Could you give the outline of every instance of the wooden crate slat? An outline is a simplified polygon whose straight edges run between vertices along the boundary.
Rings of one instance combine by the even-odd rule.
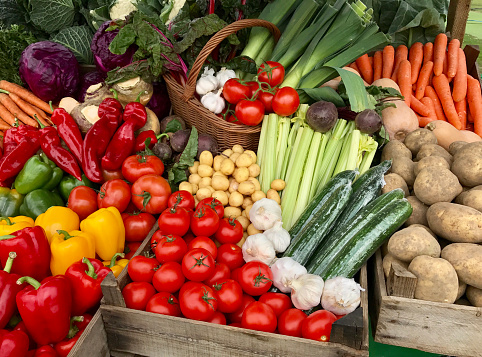
[[[466,25],[468,19],[471,1],[472,0],[451,0],[448,11],[447,20],[447,24],[446,31],[451,33],[452,38],[459,39],[462,44],[465,33]]]
[[[107,337],[100,310],[97,310],[91,321],[84,331],[79,339],[72,349],[68,356],[69,357],[110,357],[110,353],[107,341]]]
[[[392,262],[390,266],[390,270],[389,275],[387,281],[387,291],[390,296],[395,296],[409,298],[414,298],[415,289],[417,284],[417,277],[405,268],[400,264],[396,262]]]

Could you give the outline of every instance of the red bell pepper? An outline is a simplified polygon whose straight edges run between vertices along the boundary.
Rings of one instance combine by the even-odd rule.
[[[33,339],[40,345],[45,345],[59,342],[67,336],[70,328],[70,316],[72,305],[72,297],[70,283],[68,279],[61,275],[45,278],[41,283],[30,277],[23,277],[19,279],[17,283],[21,283],[26,282],[30,285],[16,295],[16,299],[18,310],[25,324]]]
[[[36,342],[34,341],[25,324],[24,321],[21,321],[17,323],[13,329],[13,331],[21,331],[25,333],[29,338],[29,350],[35,349],[37,346]]]
[[[56,352],[54,348],[49,345],[45,345],[35,350],[33,357],[59,357],[58,353]]]
[[[84,314],[73,318],[73,325],[77,327],[79,331],[80,331],[84,330],[91,321],[93,317],[91,314],[86,313]],[[78,317],[80,317],[83,319],[78,319]]]
[[[26,357],[29,347],[29,340],[28,335],[21,331],[14,331],[0,330],[0,357]]]
[[[10,273],[13,261],[16,257],[16,252],[10,252],[9,257],[5,265],[4,270],[0,271],[0,328],[4,328],[8,323],[16,311],[17,311],[15,299],[17,293],[23,289],[26,285],[19,285],[15,283],[21,276],[17,274]]]
[[[136,101],[128,103],[124,108],[123,119],[126,123],[127,122],[134,119],[135,123],[134,130],[137,130],[141,128],[146,124],[147,120],[147,114],[145,106],[140,103],[140,96],[145,92],[141,92],[138,97]]]
[[[59,342],[55,344],[54,348],[57,354],[61,357],[67,357],[70,352],[80,337],[83,332],[83,328],[81,331],[75,324],[76,321],[82,321],[84,317],[80,316],[76,316],[71,319],[71,323],[69,332],[66,338]]]
[[[145,150],[146,146],[145,147],[145,142],[147,138],[150,138],[150,142],[148,148],[151,150],[158,141],[158,138],[153,130],[148,130],[140,133],[139,134],[136,138],[134,147],[134,151],[137,152]],[[168,135],[166,134],[160,134],[163,135]]]
[[[62,108],[58,108],[53,111],[51,118],[53,123],[57,126],[57,130],[59,135],[63,140],[72,153],[80,164],[82,163],[82,147],[83,141],[81,133],[79,128],[72,116]]]
[[[65,277],[71,282],[72,292],[72,315],[81,315],[92,308],[98,305],[103,296],[100,284],[111,270],[107,267],[105,267],[101,261],[96,259],[88,259],[84,257],[82,260],[75,263],[70,266],[65,273]]]
[[[50,261],[51,253],[49,244],[43,228],[39,226],[28,227],[5,236],[0,236],[0,263],[5,265],[8,259],[10,252],[15,251],[17,256],[12,266],[11,272],[23,276],[30,276],[38,280],[41,280],[50,275]]]

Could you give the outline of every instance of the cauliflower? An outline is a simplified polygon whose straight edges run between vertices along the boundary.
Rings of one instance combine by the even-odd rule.
[[[136,11],[137,9],[135,5],[136,4],[136,0],[130,1],[132,0],[116,0],[110,9],[109,13],[110,15],[111,20],[121,19],[124,20],[132,11]]]
[[[179,12],[184,5],[186,1],[187,0],[170,0],[171,5],[172,3],[172,8],[169,14],[168,22],[172,21]]]

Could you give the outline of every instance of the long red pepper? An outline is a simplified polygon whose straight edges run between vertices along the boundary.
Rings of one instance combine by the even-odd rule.
[[[29,347],[29,338],[24,332],[20,331],[14,331],[0,330],[0,357],[26,357]]]
[[[8,153],[3,156],[0,160],[0,181],[4,181],[17,175],[21,170],[29,158],[35,154],[40,147],[40,142],[39,138],[31,137],[24,137],[23,140]]]
[[[117,130],[109,144],[103,157],[101,162],[102,168],[109,170],[116,170],[120,168],[127,157],[134,153],[135,139],[134,131],[137,123],[135,119],[131,119],[127,121]]]
[[[17,293],[22,290],[26,286],[16,284],[16,282],[21,276],[17,274],[10,273],[12,267],[13,261],[17,256],[15,252],[10,252],[9,257],[5,265],[4,269],[0,271],[0,328],[4,328],[8,323],[14,314],[17,310],[15,299]]]
[[[69,113],[62,108],[58,108],[53,111],[51,118],[52,121],[57,127],[58,134],[63,140],[72,153],[80,164],[82,163],[82,147],[83,141],[81,133],[79,128],[75,121]]]

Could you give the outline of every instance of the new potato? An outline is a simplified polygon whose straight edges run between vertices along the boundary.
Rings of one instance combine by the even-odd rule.
[[[454,267],[459,279],[468,285],[474,286],[479,289],[482,289],[482,246],[470,243],[453,243],[444,248],[441,253],[441,257],[449,262]]]

